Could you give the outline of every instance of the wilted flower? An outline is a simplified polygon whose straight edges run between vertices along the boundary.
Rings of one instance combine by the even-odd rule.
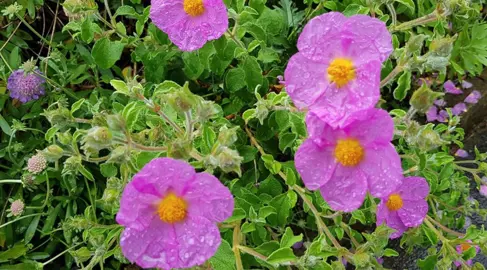
[[[445,82],[443,86],[446,93],[448,93],[456,95],[462,94],[463,92],[462,90],[456,87],[454,83],[450,80],[449,80]]]
[[[457,116],[467,111],[467,107],[465,103],[462,102],[457,104],[452,108],[452,114],[456,116]]]
[[[178,268],[187,268],[202,264],[215,253],[221,242],[220,234],[216,222],[222,222],[232,215],[234,204],[234,200],[229,190],[215,176],[205,173],[196,173],[193,167],[183,161],[167,158],[158,158],[151,161],[140,170],[126,186],[123,192],[120,204],[120,209],[116,217],[117,222],[125,227],[121,237],[120,244],[124,255],[132,262],[136,262],[140,267],[169,269]]]
[[[439,107],[443,107],[446,106],[446,103],[444,99],[437,99],[439,100],[435,100],[434,103],[435,105]]]
[[[481,185],[480,190],[479,188],[479,192],[482,196],[487,197],[487,185]]]
[[[455,154],[455,156],[465,158],[469,156],[467,151],[466,151],[462,149],[458,149]]]
[[[224,34],[228,27],[228,17],[226,7],[222,0],[152,0],[151,5],[150,16],[154,24],[168,35],[171,41],[183,51],[191,51],[199,49],[204,46],[207,41],[218,39]]]
[[[428,211],[428,205],[425,199],[429,192],[429,186],[425,179],[420,177],[406,177],[396,190],[386,197],[381,198],[381,201],[377,209],[377,225],[380,225],[384,223],[388,226],[396,230],[391,236],[391,239],[399,237],[410,227],[415,227],[421,225]]]
[[[478,254],[479,250],[480,252],[480,247],[476,245],[468,244],[473,242],[471,240],[467,240],[466,243],[461,244],[456,246],[456,250],[458,254],[462,254],[468,250],[472,247],[475,247],[475,254]],[[454,262],[454,263],[456,267],[460,267],[462,265],[461,262],[457,261]],[[467,266],[468,265],[472,265],[473,264],[472,259],[470,259],[466,261]]]
[[[14,201],[11,203],[10,209],[10,212],[12,216],[19,216],[23,213],[25,205],[23,201],[20,199],[18,199]]]
[[[322,196],[334,210],[353,211],[361,206],[367,191],[374,196],[381,197],[390,194],[401,183],[402,175],[402,170],[400,158],[391,142],[393,135],[394,124],[392,119],[385,110],[371,109],[351,115],[348,119],[346,125],[340,129],[334,129],[311,112],[306,119],[309,137],[299,148],[295,157],[296,167],[308,189],[313,190],[320,189]]]
[[[35,73],[31,73],[27,74],[21,69],[12,72],[8,79],[7,87],[10,91],[10,97],[17,99],[21,102],[25,103],[31,100],[37,100],[41,96],[45,94],[45,90],[43,84],[45,83],[45,79]]]
[[[476,104],[479,100],[481,97],[481,93],[479,91],[475,90],[474,90],[466,97],[464,101],[465,103]]]
[[[442,110],[438,113],[437,120],[439,122],[447,122],[447,121],[449,117],[448,112],[446,110]]]
[[[438,110],[436,106],[431,106],[429,110],[426,113],[427,121],[430,122],[436,121],[438,116]]]
[[[383,22],[377,19],[362,15],[356,15],[348,18],[337,12],[329,12],[314,18],[308,22],[300,36],[297,45],[299,52],[290,59],[285,71],[286,90],[296,106],[300,108],[307,108],[332,126],[341,125],[348,114],[372,107],[378,102],[380,94],[380,77],[381,63],[387,59],[392,50],[391,36]]]
[[[37,154],[31,157],[28,161],[27,165],[27,169],[30,173],[34,174],[38,174],[42,172],[47,166],[47,162],[45,158],[41,153],[37,153]]]
[[[473,85],[473,84],[469,82],[464,80],[463,82],[462,80],[462,88],[467,89],[471,88]]]

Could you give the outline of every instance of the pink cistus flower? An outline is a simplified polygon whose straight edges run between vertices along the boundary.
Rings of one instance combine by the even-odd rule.
[[[155,25],[167,34],[170,40],[182,51],[193,51],[201,48],[205,45],[207,41],[218,39],[224,34],[228,27],[228,17],[226,7],[222,0],[151,0],[150,17]]]
[[[392,51],[391,35],[382,21],[363,15],[356,15],[348,18],[337,12],[330,12],[314,18],[308,22],[300,36],[297,45],[299,52],[292,56],[285,70],[286,90],[296,106],[301,109],[307,108],[328,123],[335,127],[342,124],[348,114],[373,107],[378,101],[380,94],[380,77],[381,63],[386,60]]]
[[[480,249],[478,245],[473,245],[471,240],[467,240],[466,243],[461,244],[456,246],[456,250],[458,254],[462,254],[468,250],[472,247],[475,247],[475,254],[479,254],[477,253],[481,250]],[[456,267],[460,267],[462,265],[460,261],[455,261],[454,263]],[[466,264],[470,266],[471,265],[473,264],[472,259],[470,259],[466,261]]]
[[[436,106],[431,106],[429,110],[426,113],[427,121],[430,122],[436,121],[438,117],[438,110]]]
[[[463,94],[463,91],[455,86],[455,84],[450,80],[449,80],[445,82],[443,86],[446,93],[452,94],[454,95],[458,95]]]
[[[38,75],[34,73],[30,73],[26,74],[23,69],[19,69],[12,72],[8,79],[7,84],[7,89],[10,90],[10,97],[13,98],[18,99],[20,102],[25,103],[31,100],[36,100],[45,94],[45,89],[44,87],[45,79]],[[37,69],[36,72],[41,73]]]
[[[215,176],[205,173],[196,173],[193,167],[186,162],[169,158],[156,158],[144,166],[125,187],[121,198],[120,209],[116,217],[117,222],[125,227],[121,237],[120,245],[126,258],[144,268],[158,268],[162,269],[189,268],[203,263],[215,253],[221,242],[219,230],[216,223],[222,222],[232,215],[234,204],[234,200],[229,190]]]
[[[391,142],[393,135],[394,124],[392,119],[386,111],[373,108],[366,111],[356,113],[350,116],[343,128],[335,129],[312,113],[308,114],[306,121],[310,137],[299,147],[295,156],[295,165],[307,188],[311,190],[319,190],[332,209],[349,212],[357,209],[361,206],[367,191],[378,197],[389,195],[401,183],[402,175],[402,170],[400,158]]]
[[[466,97],[464,101],[465,103],[474,104],[478,103],[478,102],[481,97],[481,93],[479,91],[475,90],[474,90]]]
[[[423,221],[428,211],[428,205],[425,199],[429,193],[429,186],[425,179],[420,177],[406,177],[397,189],[388,196],[381,198],[381,202],[378,206],[376,215],[377,219],[377,225],[380,225],[384,223],[388,226],[396,230],[390,237],[392,239],[399,237],[409,228],[419,226]]]

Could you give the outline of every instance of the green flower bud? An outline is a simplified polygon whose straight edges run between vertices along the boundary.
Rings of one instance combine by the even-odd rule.
[[[125,129],[125,121],[123,117],[121,115],[117,114],[115,115],[108,115],[106,120],[109,128],[113,131],[116,132],[123,132]]]
[[[449,57],[453,49],[453,44],[457,37],[456,35],[453,37],[446,37],[438,39],[433,40],[430,45],[430,51],[435,53],[436,55],[445,57]]]
[[[73,175],[77,174],[78,170],[82,163],[82,161],[81,157],[77,156],[72,156],[65,160],[64,165],[62,172],[63,175],[67,174],[68,175]]]
[[[119,146],[117,147],[111,151],[109,159],[108,158],[107,163],[123,163],[129,160],[130,160],[130,154],[126,146]]]
[[[213,102],[211,101],[202,100],[198,103],[199,105],[198,107],[197,105],[196,113],[197,121],[202,122],[202,123],[207,121],[212,118],[220,112],[221,112],[221,108]]]
[[[168,156],[177,159],[188,159],[190,156],[189,152],[190,153],[192,149],[192,142],[184,139],[178,139],[176,140],[170,144],[168,150]]]
[[[105,149],[109,148],[112,144],[112,134],[110,130],[106,127],[94,127],[87,131],[89,132],[87,134],[82,141],[82,150],[83,148],[89,157],[90,154],[98,154],[99,150]]]
[[[180,113],[183,113],[190,110],[192,108],[197,106],[199,102],[198,98],[189,90],[188,84],[187,82],[184,86],[177,90],[167,95],[167,100],[173,109]]]
[[[412,96],[410,101],[410,105],[415,109],[420,112],[424,113],[428,111],[428,110],[433,104],[436,99],[444,95],[444,93],[435,92],[430,89],[426,84],[423,84],[420,88],[415,91]]]
[[[92,256],[92,252],[86,247],[82,247],[82,248],[70,252],[70,254],[75,260],[77,264],[80,264],[85,262],[89,260]]]
[[[264,122],[264,121],[267,117],[269,113],[267,102],[266,100],[261,99],[256,103],[256,107],[255,116],[259,121],[262,126]]]
[[[72,136],[70,132],[68,131],[67,131],[63,133],[57,133],[57,137],[60,143],[64,145],[71,145],[72,140]]]
[[[218,142],[219,142],[221,146],[230,146],[237,141],[238,137],[236,132],[239,127],[234,127],[230,129],[229,130],[226,126],[222,126],[219,131]]]
[[[63,4],[63,9],[66,15],[71,19],[78,20],[76,19],[81,19],[87,16],[95,14],[95,13],[97,9],[97,5],[94,0],[65,0]]]
[[[411,36],[406,44],[406,50],[408,55],[414,54],[415,55],[419,55],[423,46],[424,40],[429,36],[421,34],[419,35],[413,35]]]
[[[231,172],[235,172],[239,175],[241,175],[241,170],[240,166],[243,159],[236,150],[231,149],[227,147],[222,147],[219,154],[216,157],[218,165],[222,170],[223,171],[227,173]]]
[[[45,110],[43,114],[51,124],[52,126],[57,125],[61,126],[65,126],[71,123],[73,120],[70,110],[64,107],[58,107],[57,109],[51,110]]]
[[[51,145],[44,149],[43,154],[46,159],[50,162],[54,162],[60,159],[63,155],[63,150],[60,146],[56,145]]]

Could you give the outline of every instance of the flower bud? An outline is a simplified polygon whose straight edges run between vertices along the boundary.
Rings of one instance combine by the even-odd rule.
[[[56,145],[51,145],[44,149],[43,154],[46,159],[51,162],[54,162],[61,158],[63,155],[63,150],[60,146]]]
[[[180,113],[183,113],[198,105],[198,101],[199,101],[193,93],[189,90],[188,84],[187,82],[184,86],[177,90],[167,95],[167,100],[173,109]]]
[[[32,191],[38,187],[36,187],[37,183],[35,181],[35,176],[29,173],[27,173],[23,175],[21,179],[22,181],[23,187],[29,190],[30,191]]]
[[[421,53],[421,50],[423,46],[424,40],[429,36],[421,34],[419,35],[413,35],[411,36],[406,44],[406,48],[408,55],[412,54],[417,55]]]
[[[436,55],[445,57],[449,57],[453,49],[453,44],[455,41],[457,37],[455,36],[453,37],[446,37],[438,39],[433,40],[430,45],[430,51],[435,53]]]
[[[177,159],[187,159],[191,156],[188,154],[190,153],[192,149],[192,145],[191,141],[186,140],[182,139],[178,139],[169,145],[168,152],[168,156]]]
[[[70,110],[64,107],[59,107],[59,108],[52,110],[45,110],[43,114],[51,124],[53,126],[55,125],[64,126],[72,122],[72,116]]]
[[[71,19],[78,20],[76,19],[81,19],[85,17],[96,13],[97,5],[94,0],[65,0],[63,4],[63,9],[66,15],[67,16]]]
[[[25,205],[23,201],[21,199],[17,199],[11,203],[10,209],[10,213],[11,215],[16,217],[21,215],[23,213]]]
[[[241,175],[241,170],[240,166],[243,159],[236,150],[231,149],[227,147],[222,147],[219,154],[216,157],[218,165],[222,170],[223,171],[227,173],[231,172],[235,172],[239,175]]]
[[[218,142],[219,142],[221,146],[230,146],[237,141],[238,137],[236,132],[239,127],[234,127],[230,129],[227,128],[227,126],[222,126],[219,131]]]
[[[196,113],[197,121],[201,122],[205,122],[207,121],[216,115],[221,111],[221,108],[213,102],[211,101],[201,100],[198,105],[196,111]]]
[[[72,156],[70,157],[64,161],[64,166],[62,172],[63,176],[65,174],[77,174],[78,170],[78,169],[82,164],[81,165],[82,162],[81,157],[77,156]]]
[[[109,159],[108,158],[107,163],[123,163],[129,160],[130,160],[130,155],[128,150],[126,146],[119,146],[117,147],[111,151]]]
[[[112,131],[117,132],[121,132],[125,130],[125,121],[123,117],[121,115],[117,114],[115,115],[108,115],[107,118],[107,122],[108,126]]]
[[[57,137],[60,143],[64,145],[71,145],[72,140],[72,136],[69,130],[63,133],[57,133]]]
[[[98,154],[99,150],[105,149],[110,147],[112,143],[112,134],[110,130],[106,127],[94,127],[87,131],[89,132],[87,134],[82,141],[82,150],[83,148],[89,157],[90,153],[94,154]]]
[[[444,95],[444,93],[435,92],[430,89],[426,84],[423,84],[420,88],[415,91],[412,96],[410,101],[410,105],[419,112],[426,113],[433,104],[436,99]]]
[[[34,174],[38,174],[42,172],[47,166],[47,162],[45,158],[42,153],[37,153],[37,154],[33,156],[28,160],[27,169],[30,173]]]

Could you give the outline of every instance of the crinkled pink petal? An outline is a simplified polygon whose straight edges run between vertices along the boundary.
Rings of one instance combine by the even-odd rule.
[[[322,186],[321,185],[320,191],[323,197],[333,210],[338,211],[350,212],[359,208],[362,204],[367,191],[367,184],[365,176],[361,171],[353,168],[349,168],[338,165],[331,179]]]
[[[338,88],[333,84],[325,90],[321,96],[317,98],[310,108],[318,117],[333,127],[340,127],[344,126],[347,120],[348,116],[356,112],[365,110],[375,106],[379,99],[380,95],[380,73],[381,65],[379,61],[372,61],[356,68],[356,78],[343,87]]]
[[[445,82],[443,86],[446,93],[448,93],[456,95],[463,94],[463,91],[457,88],[454,83],[450,80],[449,80]]]
[[[403,223],[399,217],[397,211],[390,211],[388,210],[385,202],[387,199],[383,200],[382,199],[379,205],[378,204],[377,213],[377,225],[380,225],[384,223],[389,227],[396,230],[396,232],[392,233],[390,237],[392,239],[394,239],[400,237],[408,228]]]
[[[336,12],[329,12],[315,17],[307,23],[299,37],[297,44],[298,50],[307,58],[314,61],[323,62],[324,59],[329,59],[341,51],[341,29],[343,24],[347,19],[342,13]]]
[[[479,192],[482,196],[487,197],[487,185],[481,185],[480,190],[479,188]]]
[[[186,186],[183,196],[189,206],[188,211],[190,216],[202,216],[214,222],[222,222],[232,215],[234,207],[234,199],[228,188],[221,183],[215,176],[205,173],[198,173],[193,181]]]
[[[461,102],[463,103],[459,103],[455,105],[452,109],[452,114],[456,116],[461,114],[467,111],[467,107],[465,103]]]
[[[133,185],[133,182],[129,182],[124,188],[120,202],[120,207],[118,212],[116,216],[116,222],[124,226],[132,228],[139,231],[144,229],[148,227],[152,221],[155,215],[154,214],[155,209],[154,206],[160,198],[151,194],[143,193],[139,192]]]
[[[286,90],[295,105],[299,108],[304,108],[308,107],[321,95],[326,92],[329,87],[326,77],[326,70],[329,63],[329,59],[321,59],[321,62],[312,61],[304,57],[303,53],[297,53],[291,57],[285,70],[286,86]]]
[[[423,221],[428,211],[428,206],[427,202],[423,199],[424,200],[408,200],[403,197],[403,207],[397,211],[398,215],[405,226],[410,227],[416,227],[420,225]]]
[[[400,157],[391,143],[388,143],[384,145],[380,145],[370,146],[365,149],[365,157],[360,165],[360,169],[366,176],[369,191],[373,196],[380,197],[384,197],[392,193],[402,182],[402,169]]]
[[[341,137],[345,136],[345,133],[341,130],[337,129],[333,129],[332,127],[322,120],[312,112],[309,112],[306,117],[306,124],[309,138],[313,139],[313,141],[319,146],[324,146],[335,145],[337,140]]]
[[[178,29],[180,25],[189,19],[189,15],[186,14],[184,10],[183,1],[181,0],[151,0],[150,17],[153,23],[159,28],[166,33],[171,34],[178,31],[182,29]]]
[[[402,184],[397,190],[403,199],[412,201],[417,200],[424,200],[428,196],[429,192],[429,186],[427,182],[424,178],[420,177],[410,176],[412,177],[405,177],[402,182]]]
[[[462,82],[462,88],[467,89],[471,88],[473,85],[473,84],[465,80],[463,81]]]
[[[433,105],[433,106],[429,107],[431,108],[426,112],[426,117],[428,122],[432,122],[437,120],[438,115],[437,111],[438,111],[437,107]]]
[[[434,101],[434,104],[438,106],[439,107],[443,107],[447,104],[446,103],[444,99],[438,99]]]
[[[465,98],[464,102],[472,104],[474,104],[478,103],[478,102],[481,97],[481,93],[479,91],[475,90],[474,90]]]
[[[343,40],[349,40],[347,47],[345,49],[361,55],[365,58],[372,57],[370,56],[376,57],[382,62],[386,60],[393,51],[391,35],[384,22],[376,18],[364,15],[354,15],[347,19],[343,26]]]
[[[306,187],[311,190],[315,190],[319,188],[329,181],[333,174],[337,165],[333,153],[333,147],[321,147],[314,143],[312,139],[307,139],[298,149],[295,155],[295,165]]]
[[[442,122],[446,122],[448,120],[449,116],[447,111],[446,110],[442,110],[438,113],[437,120],[437,121]]]
[[[455,153],[455,156],[459,157],[466,158],[469,156],[468,152],[462,149],[458,149]]]
[[[359,140],[362,144],[367,145],[374,143],[384,144],[388,143],[392,140],[394,131],[394,122],[387,111],[379,109],[372,108],[367,110],[355,113],[350,116],[347,121],[349,124],[344,129],[347,135]]]

